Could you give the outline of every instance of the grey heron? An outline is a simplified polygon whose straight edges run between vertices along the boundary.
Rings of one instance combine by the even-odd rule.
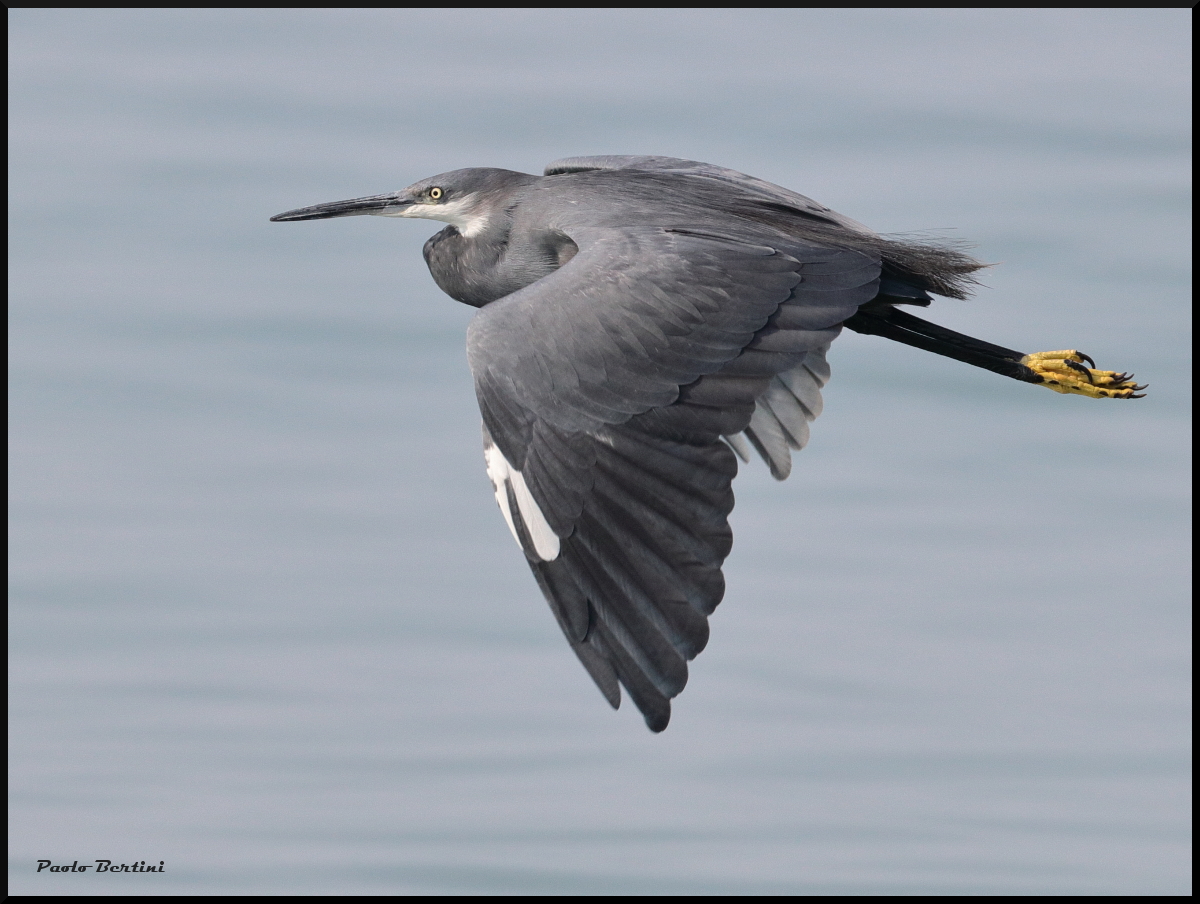
[[[800,194],[729,169],[668,157],[600,156],[556,160],[541,177],[502,169],[464,168],[422,180],[401,191],[301,208],[270,218],[283,222],[363,215],[434,219],[449,224],[424,244],[424,257],[436,284],[454,299],[480,309],[467,330],[468,358],[482,415],[485,462],[502,513],[569,644],[608,702],[616,709],[623,685],[653,732],[663,731],[688,676],[688,664],[708,643],[710,616],[725,592],[722,565],[731,548],[732,479],[754,449],[778,480],[789,476],[792,452],[805,447],[830,372],[825,354],[843,327],[895,340],[1050,389],[1098,398],[1139,398],[1141,389],[1128,374],[1097,370],[1092,359],[1074,350],[1024,354],[938,327],[897,307],[930,305],[933,295],[964,298],[983,265],[953,246],[886,237]]]

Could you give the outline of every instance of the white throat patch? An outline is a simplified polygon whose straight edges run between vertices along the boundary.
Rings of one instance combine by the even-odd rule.
[[[471,211],[470,198],[461,198],[440,203],[430,203],[420,202],[404,208],[392,211],[383,211],[378,215],[396,217],[432,219],[442,221],[454,225],[463,236],[470,237],[479,233],[486,227],[490,217],[483,213]]]

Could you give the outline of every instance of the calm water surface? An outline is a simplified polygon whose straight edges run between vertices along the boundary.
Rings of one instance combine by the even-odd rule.
[[[21,894],[732,893],[1188,893],[1190,106],[1188,12],[310,12],[17,10],[10,17],[11,891]],[[1120,404],[1061,397],[868,336],[836,342],[825,410],[788,483],[776,484],[757,463],[739,476],[727,595],[666,734],[652,737],[632,707],[611,713],[565,645],[498,513],[485,474],[462,334],[472,312],[437,292],[419,254],[434,225],[367,218],[278,226],[266,218],[286,208],[395,189],[443,169],[482,164],[535,172],[556,156],[652,152],[710,160],[793,187],[883,231],[933,230],[974,241],[993,268],[974,302],[939,302],[933,320],[1014,348],[1077,348],[1153,383],[1148,400]],[[36,860],[81,861],[166,861],[163,875],[36,875]]]

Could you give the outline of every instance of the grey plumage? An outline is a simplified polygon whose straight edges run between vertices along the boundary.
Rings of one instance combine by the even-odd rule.
[[[654,732],[667,727],[671,701],[687,682],[688,664],[708,642],[708,619],[725,592],[721,566],[731,547],[732,480],[749,441],[780,480],[791,471],[791,452],[804,447],[829,374],[825,353],[845,322],[866,305],[929,304],[929,292],[962,297],[981,265],[955,248],[887,239],[797,193],[706,163],[659,157],[585,157],[553,162],[542,177],[500,170],[461,170],[424,180],[399,193],[292,211],[274,219],[306,219],[362,213],[443,218],[451,224],[425,243],[425,256],[435,280],[452,297],[481,309],[467,331],[468,356],[483,417],[488,468],[499,503],[565,636],[610,705],[618,706],[623,685]]]

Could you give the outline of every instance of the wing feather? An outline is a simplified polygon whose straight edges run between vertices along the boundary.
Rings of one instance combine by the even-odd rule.
[[[879,263],[866,254],[790,241],[765,227],[755,238],[673,226],[660,228],[586,228],[567,233],[580,250],[564,267],[479,311],[468,332],[468,350],[488,442],[494,442],[512,472],[498,496],[540,587],[573,650],[610,704],[617,707],[623,685],[653,731],[663,730],[670,718],[670,701],[687,683],[689,661],[708,643],[710,615],[724,596],[723,562],[731,548],[732,479],[749,440],[780,479],[791,469],[790,452],[804,446],[829,371],[823,355],[841,326],[878,289]]]

